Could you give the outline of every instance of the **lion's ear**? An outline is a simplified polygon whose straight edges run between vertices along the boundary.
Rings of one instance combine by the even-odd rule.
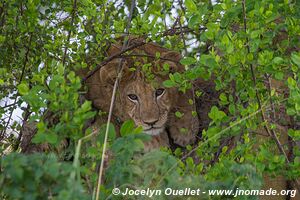
[[[164,64],[168,64],[170,69],[169,73],[170,72],[172,73],[179,72],[183,72],[184,70],[184,66],[180,64],[181,56],[181,54],[177,52],[171,51],[167,52],[165,52],[161,54],[162,65]]]
[[[175,62],[179,62],[181,59],[182,58],[180,53],[173,51],[167,51],[169,52],[164,52],[161,54],[161,58],[167,59]]]
[[[112,44],[107,51],[107,55],[110,56],[111,56],[115,55],[121,51],[122,47],[119,43],[115,43],[117,44]]]
[[[99,71],[100,74],[99,75],[101,84],[106,85],[114,85],[116,79],[118,74],[118,69],[120,65],[121,60],[119,59],[114,59],[102,67]],[[129,76],[130,72],[128,69],[128,64],[127,60],[123,60],[122,64],[123,66],[122,76],[122,80]]]
[[[117,72],[118,64],[119,64],[118,59],[113,59],[115,60],[111,61],[107,64],[100,68],[102,69],[99,70],[100,76],[100,80],[102,84],[107,85],[113,85],[115,81],[117,76]]]

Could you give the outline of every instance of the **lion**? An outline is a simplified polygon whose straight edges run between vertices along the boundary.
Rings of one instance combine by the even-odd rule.
[[[168,50],[152,42],[149,42],[135,48],[125,55],[113,59],[103,66],[86,81],[88,89],[86,98],[92,102],[94,107],[108,114],[112,95],[114,83],[118,74],[118,68],[121,61],[123,66],[123,70],[116,96],[113,112],[113,121],[118,131],[121,123],[128,120],[133,120],[135,125],[143,128],[143,132],[151,136],[151,141],[145,144],[145,151],[163,146],[169,146],[171,141],[178,145],[183,146],[194,143],[199,129],[199,120],[195,114],[196,110],[195,103],[192,90],[189,90],[184,93],[176,88],[170,88],[164,87],[163,82],[169,79],[169,73],[180,72],[185,71],[184,66],[179,63],[181,57],[180,53]],[[122,47],[122,42],[111,44],[107,52],[108,57],[112,56],[121,51]],[[141,41],[141,38],[131,38],[128,42],[130,46]],[[175,116],[176,111],[180,116]],[[104,119],[98,121],[103,123]]]

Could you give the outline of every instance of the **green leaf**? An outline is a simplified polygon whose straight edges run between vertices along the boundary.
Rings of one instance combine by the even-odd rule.
[[[127,120],[129,121],[125,121],[122,125],[120,131],[121,136],[125,136],[133,133],[135,124],[134,123],[132,120]]]
[[[98,152],[99,154],[99,149],[95,147],[91,146],[92,147],[88,147],[87,150],[88,154],[91,155],[96,156],[97,154]]]
[[[167,88],[170,88],[176,86],[176,83],[174,81],[170,80],[167,80],[163,82],[163,86]]]
[[[41,121],[37,123],[36,127],[38,128],[39,132],[45,132],[46,130],[46,126],[44,122],[42,121]]]
[[[180,128],[180,133],[187,133],[188,129],[183,127],[184,128]]]
[[[100,128],[99,133],[97,137],[97,140],[102,143],[103,143],[105,135],[106,129],[106,124],[103,124]],[[112,140],[113,141],[116,137],[116,133],[114,125],[111,123],[109,124],[108,135],[108,139]]]
[[[186,57],[180,60],[180,62],[181,64],[186,65],[190,65],[195,63],[198,61],[194,58],[190,57]]]
[[[229,44],[229,39],[227,35],[225,34],[224,34],[221,41],[222,41],[222,44],[227,45]]]
[[[158,59],[160,58],[160,52],[156,52],[155,54],[155,58]]]
[[[81,109],[82,112],[86,112],[90,110],[91,108],[91,102],[89,101],[85,101],[81,106],[82,111]]]
[[[291,55],[292,62],[293,61],[299,68],[300,66],[300,56],[298,52],[298,54],[294,53]]]
[[[192,13],[197,11],[197,7],[193,0],[185,0],[185,5],[187,9],[187,11]]]
[[[45,134],[46,143],[47,142],[51,144],[56,144],[58,140],[58,136],[54,133],[49,133],[51,134]]]
[[[200,97],[203,93],[203,92],[197,90],[195,94],[196,94],[196,97]]]
[[[214,39],[214,35],[213,31],[209,30],[205,32],[204,31],[204,35],[207,39],[212,40]]]
[[[234,115],[235,113],[235,108],[234,104],[230,104],[229,106],[229,110],[230,114]]]
[[[29,91],[29,87],[26,85],[28,84],[22,83],[18,85],[18,90],[21,95],[26,95]]]
[[[132,133],[134,134],[138,134],[143,132],[143,127],[142,126],[138,126],[138,127],[134,129]]]
[[[257,38],[260,34],[260,30],[254,30],[256,31],[252,31],[250,35],[251,40],[252,39]]]
[[[273,60],[273,63],[278,65],[283,63],[284,62],[283,58],[279,57],[275,57]]]
[[[169,72],[170,68],[169,64],[168,63],[164,63],[163,65],[163,69],[167,72]]]
[[[58,140],[58,136],[54,133],[42,133],[40,132],[36,134],[32,140],[33,143],[43,143],[47,142],[51,144],[56,144]]]
[[[58,63],[58,68],[57,68],[59,76],[60,75],[64,75],[64,71],[65,71],[64,67],[61,63],[59,65]]]
[[[219,97],[222,102],[227,102],[227,96],[223,93],[221,93]]]
[[[192,116],[195,117],[197,116],[197,112],[196,111],[192,111]]]
[[[295,141],[299,141],[300,139],[300,130],[296,130],[290,129],[288,131],[288,135],[294,139]]]
[[[187,145],[186,148],[189,152],[190,151],[194,148],[190,145]]]
[[[138,139],[134,139],[134,147],[136,151],[139,151],[144,149],[144,142],[143,144],[142,140]]]
[[[177,72],[173,74],[174,80],[177,82],[182,82],[183,78],[182,80],[182,74],[181,74]]]
[[[4,42],[6,38],[5,36],[1,35],[0,36],[0,44]]]
[[[288,77],[287,81],[288,83],[288,87],[290,88],[294,88],[297,84],[295,80],[291,77]]]
[[[226,115],[223,111],[219,111],[219,109],[215,106],[213,106],[209,114],[208,113],[209,119],[210,117],[213,121],[217,121],[223,119]]]
[[[199,14],[195,14],[197,15],[193,15],[192,18],[191,16],[188,22],[188,26],[192,28],[200,22],[201,22],[201,16]]]
[[[283,80],[284,76],[285,75],[281,72],[276,72],[275,74],[275,78],[278,80]]]
[[[247,59],[250,61],[252,61],[254,57],[253,54],[254,53],[248,53],[247,55]]]
[[[293,108],[287,108],[287,114],[291,116],[295,115],[296,113],[295,109]]]
[[[184,114],[178,111],[177,112],[176,110],[175,115],[177,118],[182,118]]]
[[[36,134],[35,134],[32,140],[33,143],[38,143],[36,144],[41,143],[42,143],[46,141],[46,137],[44,133],[38,133]]]

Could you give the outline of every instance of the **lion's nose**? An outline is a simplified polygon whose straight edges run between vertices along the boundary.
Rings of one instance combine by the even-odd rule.
[[[151,120],[147,121],[144,121],[144,123],[150,126],[152,126],[159,120]]]

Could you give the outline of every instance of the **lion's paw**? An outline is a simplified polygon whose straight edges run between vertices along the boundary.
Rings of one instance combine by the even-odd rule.
[[[194,143],[196,138],[196,134],[193,133],[188,131],[184,132],[185,131],[181,131],[176,128],[171,128],[170,131],[171,134],[170,135],[173,140],[175,144],[177,144],[181,146],[186,146],[186,145]]]

